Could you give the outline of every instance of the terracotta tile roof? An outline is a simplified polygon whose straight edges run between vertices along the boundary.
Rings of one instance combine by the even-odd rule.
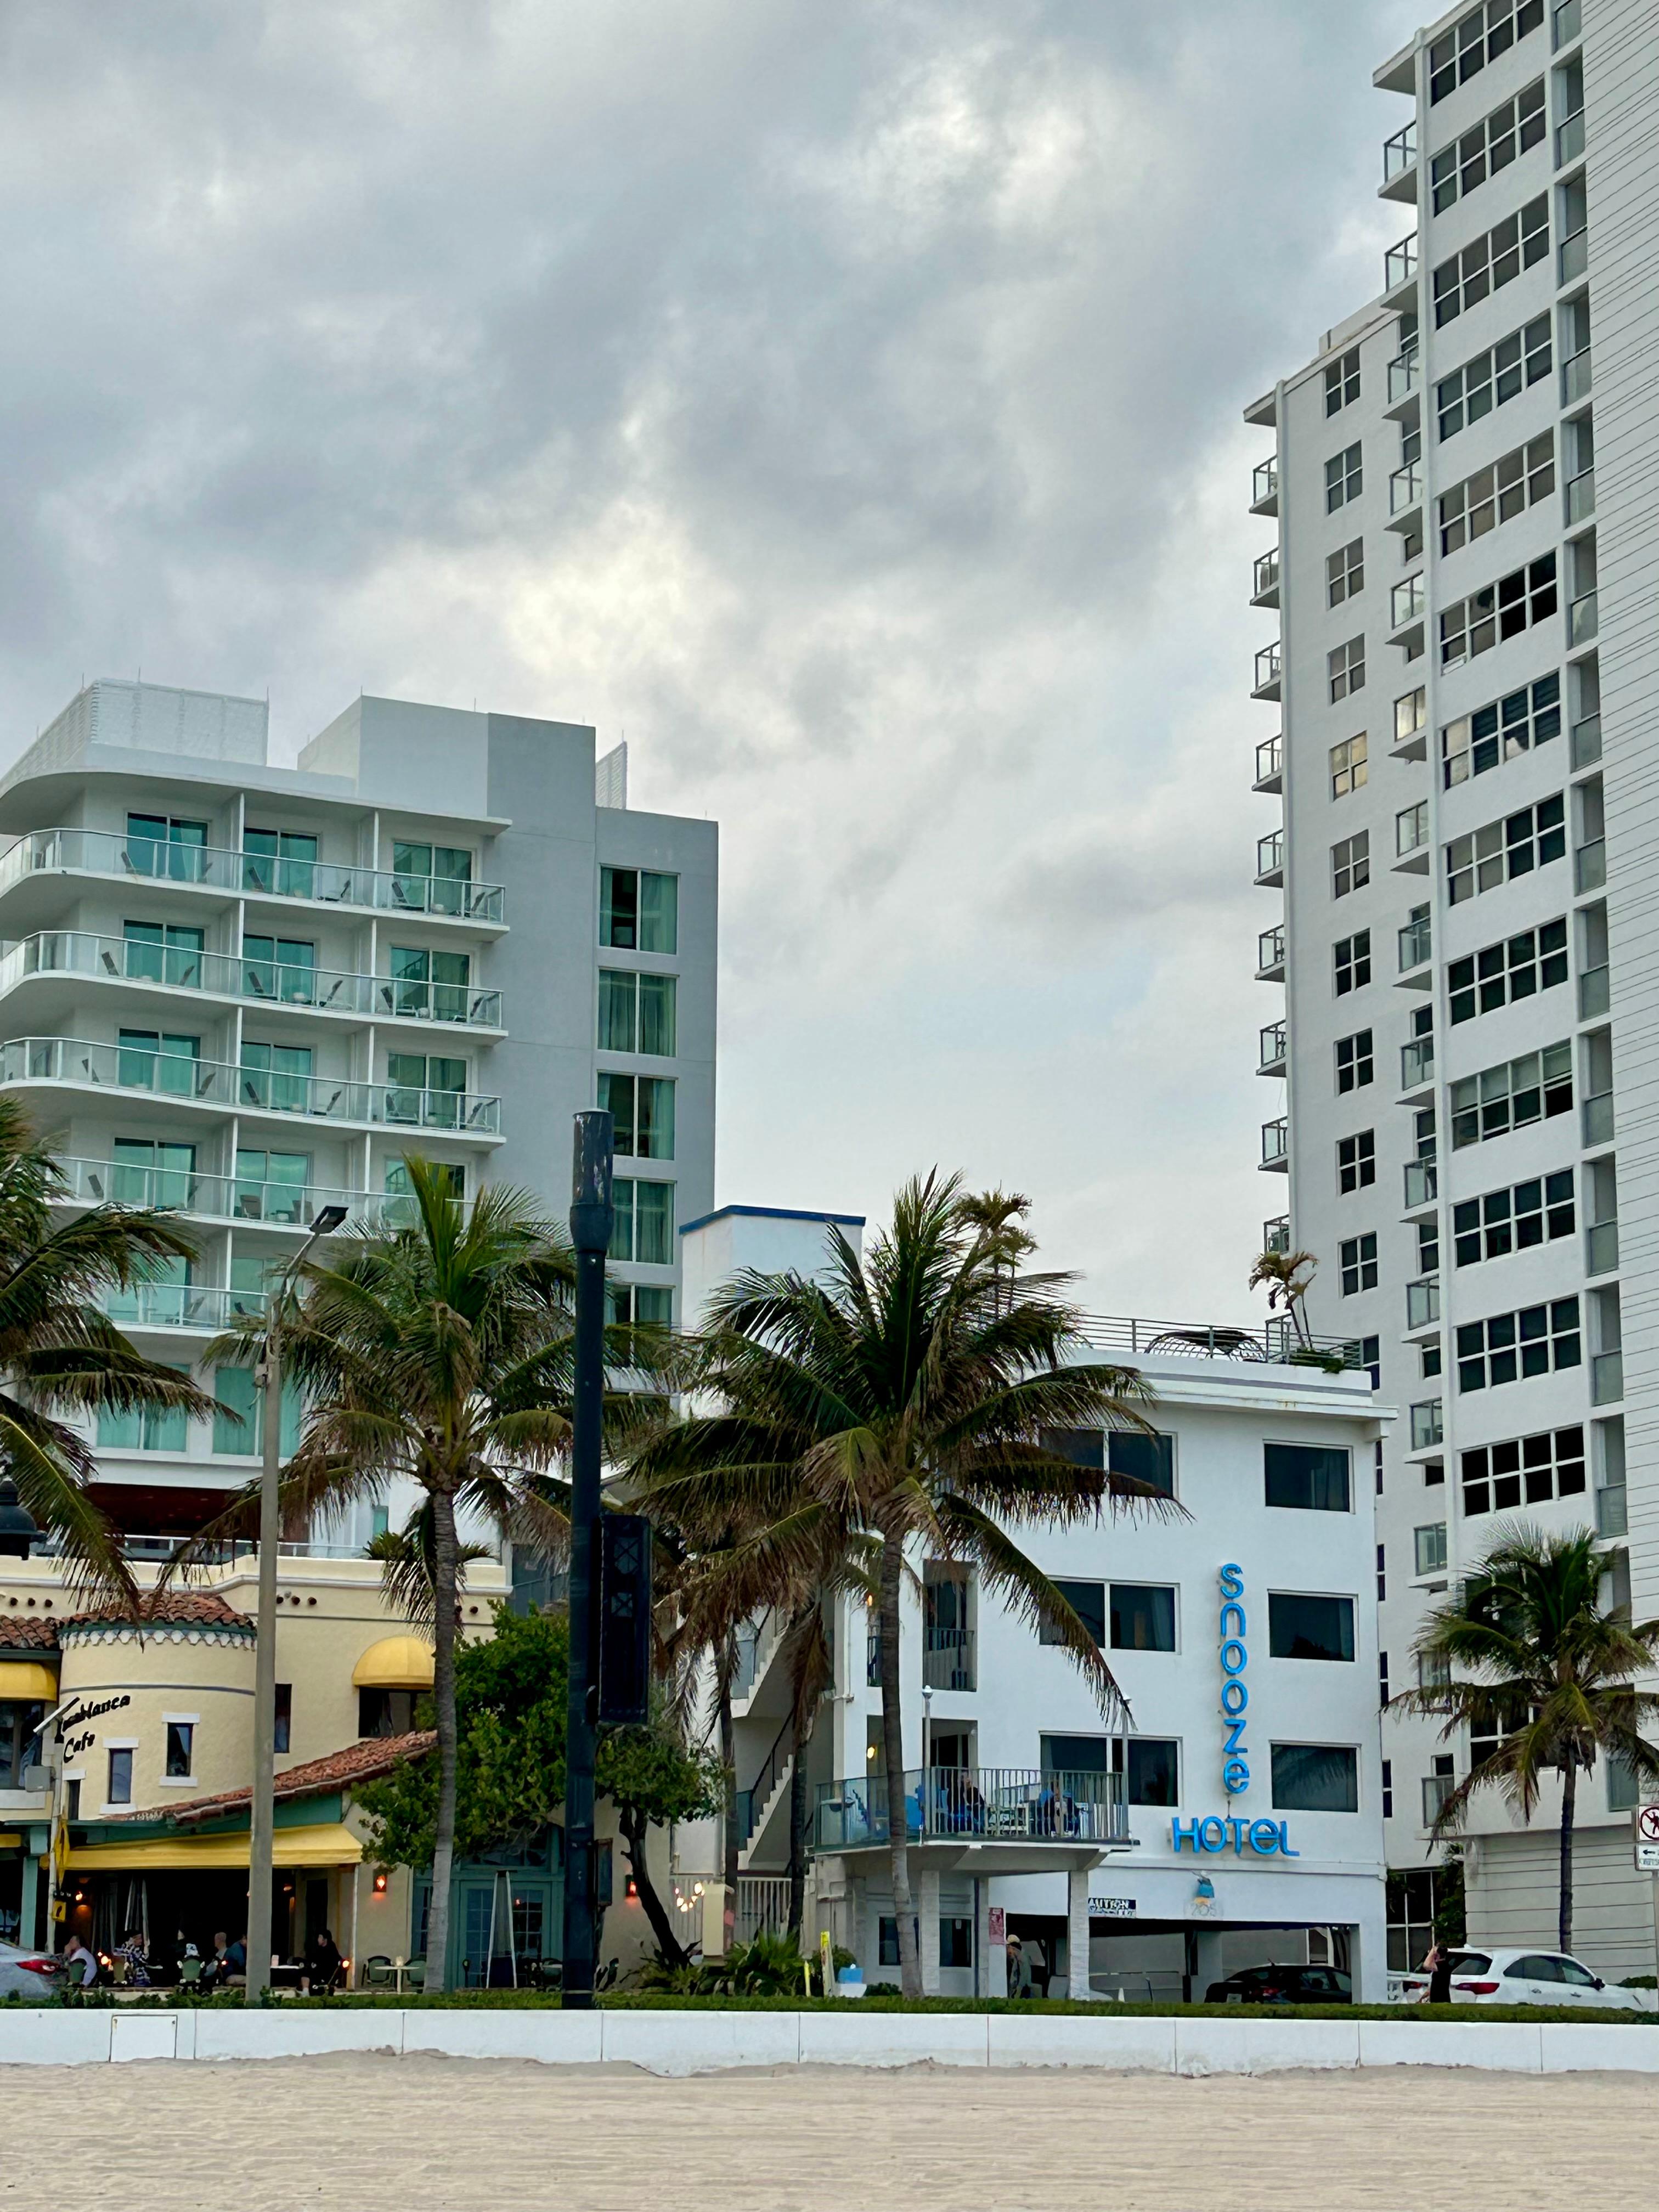
[[[167,1626],[191,1626],[230,1628],[253,1633],[254,1625],[249,1615],[238,1612],[216,1594],[174,1589],[145,1594],[136,1607],[117,1598],[107,1599],[81,1607],[62,1622],[64,1632],[83,1626],[124,1625]]]
[[[0,1610],[0,1650],[56,1650],[58,1644],[59,1619],[56,1616],[6,1609]]]
[[[392,1737],[372,1737],[284,1771],[276,1777],[274,1795],[279,1800],[322,1795],[388,1773],[404,1760],[423,1755],[436,1745],[435,1731],[424,1729]],[[219,1817],[246,1808],[251,1801],[251,1787],[240,1788],[124,1817],[154,1821],[159,1808],[177,1821],[188,1822]]]

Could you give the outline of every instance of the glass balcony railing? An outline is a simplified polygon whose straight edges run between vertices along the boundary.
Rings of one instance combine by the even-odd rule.
[[[1384,293],[1390,293],[1416,278],[1418,266],[1418,234],[1414,232],[1388,250],[1385,258]]]
[[[1605,1485],[1595,1492],[1596,1534],[1604,1539],[1623,1538],[1628,1534],[1626,1486],[1624,1483]]]
[[[1571,763],[1574,769],[1583,769],[1599,762],[1602,756],[1601,720],[1598,713],[1584,718],[1572,726],[1571,735]]]
[[[1587,520],[1595,514],[1595,471],[1591,468],[1584,471],[1568,481],[1565,489],[1565,505],[1566,522],[1570,527]]]
[[[1562,404],[1570,406],[1589,395],[1592,388],[1592,362],[1590,348],[1587,345],[1566,359],[1562,365]]]
[[[1280,1117],[1261,1126],[1261,1164],[1263,1167],[1274,1168],[1288,1165],[1288,1117]]]
[[[0,857],[0,896],[27,874],[63,870],[216,889],[234,895],[299,900],[393,913],[449,917],[495,924],[504,921],[503,887],[465,878],[376,869],[177,843],[75,828],[39,830],[21,838]]]
[[[1576,894],[1582,895],[1606,887],[1607,877],[1605,839],[1595,839],[1577,849],[1574,855]]]
[[[1608,1012],[1610,1006],[1610,971],[1608,966],[1604,963],[1582,971],[1579,979],[1579,1014],[1581,1019],[1592,1019]]]
[[[1278,487],[1277,455],[1255,466],[1252,477],[1251,506],[1257,510],[1264,510],[1277,499]]]
[[[1265,1071],[1279,1067],[1285,1061],[1287,1042],[1287,1023],[1282,1019],[1261,1029],[1259,1042],[1259,1070]]]
[[[1429,803],[1424,799],[1396,814],[1396,859],[1403,860],[1425,850],[1429,842]]]
[[[1276,641],[1271,645],[1257,651],[1255,659],[1254,695],[1257,696],[1277,696],[1281,677],[1281,667],[1279,643]]]
[[[908,1838],[983,1839],[1065,1845],[1127,1840],[1128,1821],[1121,1776],[1029,1769],[936,1768],[906,1771],[903,1783]],[[884,1773],[867,1773],[818,1785],[814,1841],[821,1851],[854,1850],[886,1844],[889,1834],[888,1784]]]
[[[107,1291],[100,1300],[101,1310],[118,1327],[217,1332],[232,1326],[238,1316],[264,1312],[267,1297],[263,1291],[236,1291],[198,1285],[156,1282]]]
[[[1427,908],[1414,910],[1407,923],[1398,930],[1398,959],[1400,973],[1404,974],[1421,966],[1431,958],[1431,915]]]
[[[1617,1402],[1625,1397],[1621,1351],[1614,1350],[1591,1356],[1590,1364],[1591,1403],[1598,1407]]]
[[[1583,1104],[1583,1141],[1587,1148],[1613,1142],[1614,1132],[1613,1094],[1610,1091],[1587,1097]]]
[[[1553,13],[1553,49],[1557,52],[1580,36],[1582,27],[1582,0],[1560,0]]]
[[[1587,227],[1582,226],[1562,240],[1559,251],[1559,283],[1564,286],[1583,274],[1587,266],[1588,249]]]
[[[501,1019],[501,994],[464,983],[339,971],[301,963],[209,951],[183,945],[73,930],[42,932],[17,942],[0,961],[0,997],[15,989],[27,978],[46,974],[83,976],[103,981],[147,983],[281,1007],[342,1012],[373,1018],[500,1027]]]
[[[1410,1040],[1401,1048],[1401,1090],[1407,1093],[1420,1089],[1433,1080],[1435,1069],[1435,1048],[1432,1035]]]
[[[1407,398],[1418,388],[1420,379],[1420,350],[1414,345],[1407,349],[1389,362],[1388,368],[1388,402],[1392,406]]]
[[[1258,883],[1282,877],[1284,860],[1284,831],[1280,829],[1257,841],[1256,874]]]
[[[1437,1164],[1431,1160],[1417,1160],[1406,1163],[1404,1168],[1404,1201],[1407,1211],[1419,1211],[1437,1201]]]
[[[350,1218],[375,1227],[399,1228],[414,1220],[414,1199],[405,1194],[370,1192],[301,1182],[69,1157],[60,1160],[70,1198],[76,1202],[182,1212],[216,1218],[298,1229],[307,1228],[325,1206],[343,1206]]]
[[[1253,599],[1261,600],[1277,592],[1279,580],[1279,550],[1275,550],[1257,557],[1253,568]]]
[[[1288,1254],[1291,1249],[1291,1231],[1288,1215],[1273,1218],[1263,1224],[1263,1252],[1279,1255]]]
[[[1414,1331],[1423,1329],[1437,1322],[1440,1316],[1440,1286],[1437,1278],[1426,1278],[1407,1284],[1407,1322],[1408,1329]]]
[[[1572,647],[1585,645],[1595,640],[1599,632],[1598,592],[1591,591],[1573,600],[1569,610],[1568,641]]]
[[[1255,754],[1255,783],[1260,786],[1268,784],[1283,775],[1283,741],[1281,733],[1258,744]]]
[[[1423,496],[1421,471],[1419,464],[1412,464],[1392,471],[1389,479],[1390,516],[1398,516],[1421,505]]]
[[[1586,1231],[1586,1273],[1591,1275],[1605,1274],[1614,1271],[1620,1264],[1619,1231],[1617,1219],[1589,1225]]]
[[[1562,166],[1577,158],[1584,150],[1585,140],[1584,115],[1582,107],[1558,126],[1556,136],[1556,166]]]
[[[1285,957],[1285,933],[1283,924],[1279,924],[1258,936],[1258,975],[1265,978],[1283,971]]]
[[[1411,1449],[1414,1451],[1436,1448],[1443,1442],[1443,1401],[1437,1398],[1428,1401],[1420,1401],[1410,1407],[1410,1428]]]
[[[1390,595],[1390,628],[1395,632],[1423,619],[1425,607],[1424,578],[1420,573],[1394,586]]]
[[[121,1088],[242,1112],[300,1115],[314,1120],[492,1135],[500,1133],[500,1098],[464,1092],[381,1085],[230,1064],[132,1045],[115,1046],[73,1038],[27,1036],[0,1042],[0,1085],[58,1084],[92,1089]]]
[[[1384,142],[1384,185],[1415,168],[1418,159],[1416,127],[1415,121],[1408,124]]]

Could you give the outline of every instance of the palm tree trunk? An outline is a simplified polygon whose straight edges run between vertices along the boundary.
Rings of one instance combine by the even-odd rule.
[[[1559,1950],[1570,1954],[1571,1948],[1573,1908],[1572,1851],[1576,1801],[1577,1759],[1570,1749],[1564,1778],[1559,1844]]]
[[[908,1869],[900,1658],[900,1598],[902,1568],[902,1539],[897,1529],[885,1532],[880,1575],[878,1613],[883,1729],[891,1879],[902,1992],[908,1998],[922,1995]]]
[[[434,1688],[440,1781],[428,1930],[426,1990],[437,1994],[445,1990],[450,1902],[457,1803],[457,1729],[454,1655],[459,1556],[453,1498],[447,1491],[434,1490],[433,1496],[434,1532]]]
[[[735,1935],[739,1847],[738,1826],[734,1724],[732,1706],[731,1686],[734,1652],[729,1638],[716,1660],[720,1753],[725,1779],[721,1878],[724,1889],[723,1942],[726,1952],[731,1950]]]
[[[799,1943],[803,1926],[808,1814],[805,1768],[806,1746],[798,1730],[793,1754],[793,1761],[790,1784],[789,1802],[788,1932]]]
[[[651,1879],[647,1862],[647,1826],[644,1814],[636,1807],[620,1802],[617,1808],[619,1824],[627,1846],[629,1869],[639,1898],[665,1963],[673,1968],[686,1965],[689,1954],[678,1939],[663,1902]]]

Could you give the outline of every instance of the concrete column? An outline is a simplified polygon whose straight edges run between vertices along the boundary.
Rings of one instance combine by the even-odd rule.
[[[1090,1981],[1090,1917],[1088,1905],[1091,1868],[1073,1868],[1068,1872],[1067,1923],[1068,1995],[1074,2001],[1088,2001],[1092,1994]]]
[[[923,1995],[939,1995],[939,1875],[936,1869],[923,1869],[914,1885],[918,1924],[918,1942]]]
[[[1005,1999],[1008,1994],[1006,1941],[992,1939],[989,1932],[992,1883],[987,1880],[981,1893],[984,1900],[985,1943],[982,1986],[985,1996]]]
[[[1194,1968],[1192,1979],[1192,1998],[1194,2002],[1204,2002],[1210,1984],[1225,1978],[1223,1953],[1223,1929],[1200,1924],[1194,1930]]]
[[[1387,2001],[1387,1923],[1386,1891],[1382,1881],[1376,1884],[1374,1899],[1361,1921],[1349,1928],[1350,1964],[1355,2002],[1377,2005]]]

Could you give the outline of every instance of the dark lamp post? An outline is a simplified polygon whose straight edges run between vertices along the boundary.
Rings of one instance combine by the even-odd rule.
[[[32,1544],[40,1538],[41,1532],[27,1509],[21,1504],[15,1483],[9,1475],[0,1476],[0,1556],[27,1559]]]
[[[604,1376],[605,1267],[612,1227],[613,1115],[594,1109],[576,1114],[570,1227],[576,1270],[569,1602],[569,1643],[562,2001],[565,2008],[592,2008],[595,1957],[594,1886],[594,1773],[597,1708],[594,1560],[596,1524],[599,1516]]]

